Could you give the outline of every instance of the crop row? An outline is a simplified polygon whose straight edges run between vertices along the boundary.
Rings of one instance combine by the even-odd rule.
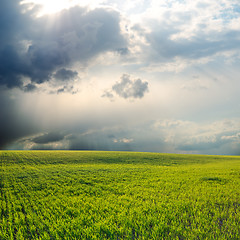
[[[81,152],[63,152],[61,160],[58,154],[51,164],[55,154],[47,152],[0,152],[1,162],[0,182],[1,192],[1,210],[0,239],[118,239],[240,239],[240,230],[238,225],[240,221],[240,201],[239,197],[240,171],[240,159],[221,159],[197,161],[189,159],[192,164],[174,164],[170,161],[168,167],[165,160],[170,157],[166,154],[166,159],[152,160],[150,153],[148,165],[146,159],[141,163],[135,164],[131,162],[131,154],[124,153],[119,155],[115,163],[104,163],[98,160],[104,158],[104,153],[89,153],[89,164]],[[112,159],[116,155],[108,153],[107,160]],[[73,154],[76,158],[76,162],[69,154]],[[156,161],[165,162],[157,165]],[[79,159],[84,159],[82,164]],[[164,158],[164,154],[159,157]]]

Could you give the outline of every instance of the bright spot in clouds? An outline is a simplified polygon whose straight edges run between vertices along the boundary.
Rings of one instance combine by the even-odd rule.
[[[77,3],[75,2],[77,1],[61,0],[26,0],[21,2],[24,4],[25,3],[31,3],[41,5],[42,7],[40,15],[49,14],[55,13],[64,9],[69,8]]]
[[[57,0],[24,0],[20,3],[24,4],[27,3],[39,5],[41,6],[41,11],[40,9],[39,16],[41,16],[47,14],[53,14],[60,11],[64,9],[68,9],[77,5],[79,6],[86,7],[95,7],[102,3],[102,1],[100,0]]]

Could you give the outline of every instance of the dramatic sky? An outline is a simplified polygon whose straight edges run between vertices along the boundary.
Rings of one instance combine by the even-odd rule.
[[[160,152],[215,154],[223,154],[240,155],[240,0],[97,0],[93,1],[81,0],[0,0],[0,149],[57,149],[102,150],[151,151]]]

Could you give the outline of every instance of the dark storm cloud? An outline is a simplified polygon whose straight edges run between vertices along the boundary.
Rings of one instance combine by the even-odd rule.
[[[34,138],[30,140],[33,142],[39,144],[45,144],[49,143],[56,142],[63,140],[65,136],[63,134],[56,132],[50,132]]]
[[[37,90],[37,89],[36,85],[35,85],[31,83],[28,84],[23,87],[24,92],[32,92],[36,90]]]
[[[24,114],[20,114],[20,110],[18,107],[18,99],[10,98],[8,96],[8,91],[4,91],[0,90],[0,104],[1,108],[0,119],[0,149],[3,149],[7,147],[7,145],[20,138],[24,136],[33,134],[37,132],[38,130],[31,120],[27,118]]]
[[[62,148],[58,149],[56,147],[46,144],[37,144],[33,146],[33,148],[32,146],[30,150],[57,150],[55,149],[60,150],[66,150],[64,149],[60,149]]]
[[[62,68],[58,70],[54,75],[55,78],[62,81],[66,81],[74,79],[78,77],[78,73],[75,71],[70,70],[63,68]]]
[[[25,29],[28,25],[28,24],[25,26],[28,20],[28,18],[26,15],[22,15],[21,12],[22,8],[19,4],[19,0],[10,0],[12,1],[6,0],[1,0],[0,5],[0,43],[1,41],[0,50],[4,49],[6,45],[14,45],[16,44],[17,36],[21,35],[23,28],[23,26]]]
[[[122,136],[119,138],[122,139],[127,140],[125,141],[121,140],[116,142],[114,142],[114,138],[108,134],[104,131],[98,131],[100,132],[96,132],[84,135],[78,134],[72,135],[70,139],[68,137],[69,143],[68,149],[73,150],[101,150],[122,151],[132,151],[133,147],[131,141],[126,141],[128,140],[122,137],[124,136],[118,131],[117,130],[116,135]]]
[[[122,53],[126,52],[126,41],[123,36],[119,25],[120,19],[119,13],[113,10],[105,9],[95,9],[90,11],[85,8],[75,7],[50,16],[45,16],[38,18],[33,18],[33,9],[31,12],[27,11],[23,12],[25,5],[19,5],[19,1],[1,0],[0,6],[0,85],[4,85],[10,88],[17,87],[22,88],[23,83],[21,78],[25,77],[30,78],[32,84],[36,83],[40,84],[51,80],[53,76],[61,80],[66,80],[74,78],[77,73],[65,68],[69,68],[76,62],[86,64],[93,58],[102,53],[108,51],[118,51],[123,48]]]
[[[118,95],[126,99],[129,98],[142,98],[147,91],[148,93],[148,83],[143,81],[140,79],[131,80],[129,75],[127,74],[123,74],[120,82],[118,82],[112,86],[112,90]]]
[[[28,36],[30,31],[30,26],[31,22],[30,17],[31,11],[27,14],[22,14],[23,9],[18,0],[14,0],[10,1],[6,0],[2,0],[0,3],[0,85],[4,85],[9,88],[18,87],[22,88],[22,82],[21,77],[24,75],[29,75],[31,71],[28,59],[26,59],[26,54],[24,53],[23,40],[28,40]]]
[[[0,50],[0,85],[4,85],[8,87],[9,88],[17,87],[21,88],[23,84],[21,78],[25,71],[26,67],[23,62],[16,49],[14,46],[5,46],[5,48]]]

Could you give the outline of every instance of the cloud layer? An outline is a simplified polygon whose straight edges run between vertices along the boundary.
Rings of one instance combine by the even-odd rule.
[[[153,0],[145,1],[139,0],[129,1],[112,0],[104,1],[69,1],[69,5],[52,14],[44,14],[39,6],[30,0],[24,3],[18,0],[1,0],[0,8],[0,149],[50,149],[119,150],[220,154],[240,154],[239,148],[240,144],[239,136],[240,122],[239,102],[240,26],[240,3],[236,0],[201,0],[191,1],[165,0],[159,1]]]
[[[90,11],[85,8],[77,7],[71,8],[50,16],[43,16],[39,18],[33,18],[33,10],[23,12],[24,5],[19,5],[17,1],[11,1],[3,0],[1,3],[0,17],[1,15],[1,27],[0,52],[0,84],[5,85],[10,88],[17,87],[26,89],[30,91],[32,87],[23,88],[23,82],[24,78],[29,78],[32,84],[41,84],[52,79],[54,76],[58,79],[65,80],[71,79],[77,75],[77,71],[64,68],[73,66],[75,63],[86,64],[92,59],[105,52],[112,51],[118,51],[126,46],[127,42],[121,32],[119,23],[120,19],[119,13],[113,10],[100,8],[91,10]]]

